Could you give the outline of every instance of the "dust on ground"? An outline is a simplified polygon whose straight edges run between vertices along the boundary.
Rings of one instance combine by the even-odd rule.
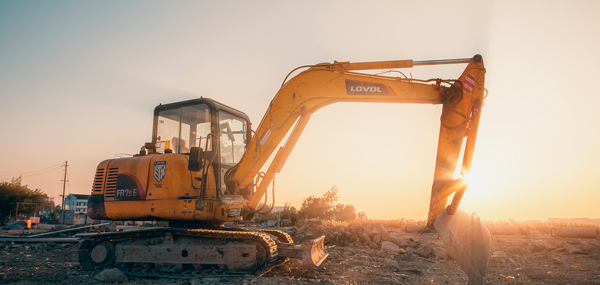
[[[354,223],[343,226],[323,223],[319,221],[310,221],[295,227],[284,228],[298,243],[325,234],[329,256],[319,268],[308,270],[300,268],[300,260],[293,260],[276,267],[263,276],[247,275],[231,277],[218,268],[207,269],[200,272],[185,272],[176,276],[183,279],[153,278],[128,276],[123,284],[410,284],[466,284],[467,278],[456,262],[447,256],[442,242],[436,233],[406,233],[397,228],[384,227],[379,224]],[[548,234],[493,236],[493,253],[487,276],[487,284],[600,284],[600,240],[552,237]],[[95,278],[101,271],[84,271],[78,264],[77,249],[80,244],[57,243],[17,244],[0,243],[0,284],[107,284]]]

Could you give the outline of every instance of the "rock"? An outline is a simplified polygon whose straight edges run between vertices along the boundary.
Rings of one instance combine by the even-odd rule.
[[[6,226],[5,229],[8,230],[21,230],[26,228],[27,227],[27,223],[24,221],[9,221]]]
[[[416,248],[411,247],[407,247],[405,250],[408,255],[409,253],[409,255],[414,253],[415,249]]]
[[[392,243],[393,242],[400,247],[406,247],[408,244],[404,239],[399,237],[396,237],[392,239]]]
[[[101,272],[94,277],[94,279],[104,282],[117,283],[128,282],[128,278],[127,277],[122,271],[117,268],[113,268],[111,269],[107,269]]]
[[[378,247],[378,245],[377,244],[373,242],[369,242],[369,247],[373,249],[377,249]]]
[[[326,230],[325,226],[321,225],[320,225],[316,227],[316,231],[319,233],[323,233],[327,231]]]
[[[381,237],[382,240],[385,241],[392,241],[393,239],[390,234],[386,231],[383,231]]]
[[[364,228],[363,233],[369,234],[371,232],[372,228],[370,224],[368,226]]]
[[[532,252],[534,253],[543,251],[546,248],[540,243],[536,243],[536,245],[535,243],[531,249]]]
[[[444,260],[449,259],[449,257],[445,251],[444,249],[440,248],[433,248],[433,251],[434,255],[436,258]]]
[[[394,254],[399,254],[399,252],[400,248],[395,244],[391,242],[387,241],[384,241],[381,245],[381,251],[388,252],[390,252]]]
[[[494,251],[491,256],[491,261],[497,262],[501,262],[502,263],[507,261],[508,259],[508,255],[506,252],[502,251]]]
[[[562,245],[566,250],[570,254],[586,254],[588,253],[584,251],[578,247],[570,244],[568,243],[563,243]]]
[[[431,247],[425,245],[421,245],[414,253],[424,258],[429,258],[433,256],[434,255],[433,250]]]
[[[559,259],[555,257],[551,258],[551,260],[552,260],[554,264],[560,265],[564,263]]]
[[[369,235],[365,233],[363,233],[361,237],[362,237],[363,241],[367,243],[371,242]]]
[[[321,219],[315,218],[314,219],[310,219],[309,222],[309,224],[314,225],[322,225],[323,223]]]
[[[376,234],[373,238],[373,242],[377,243],[378,245],[381,241],[381,236],[382,238],[381,234]]]
[[[394,268],[398,268],[400,267],[398,262],[394,260],[390,259],[386,259],[386,266],[388,266]]]
[[[407,252],[405,249],[401,248],[399,250],[400,255],[401,254],[406,254]]]
[[[557,249],[558,248],[558,244],[557,243],[553,241],[546,240],[542,242],[542,244],[547,251],[552,251]]]
[[[298,228],[297,232],[300,233],[306,232],[304,231],[307,229],[307,225],[304,225],[302,226],[299,228]]]
[[[202,283],[202,281],[198,279],[190,279],[189,282],[190,285],[201,285]]]

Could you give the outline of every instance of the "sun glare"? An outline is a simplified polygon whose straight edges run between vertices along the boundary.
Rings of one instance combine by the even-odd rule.
[[[500,177],[502,177],[501,168],[496,159],[488,155],[483,154],[479,154],[479,156],[474,157],[471,170],[470,172],[464,175],[460,176],[460,164],[454,174],[454,179],[462,177],[466,181],[469,186],[467,192],[471,193],[469,196],[478,200],[481,199],[487,200],[492,198],[497,190],[500,182]]]

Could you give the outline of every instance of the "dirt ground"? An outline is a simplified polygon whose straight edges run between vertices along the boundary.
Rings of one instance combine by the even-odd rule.
[[[228,277],[217,268],[200,272],[185,272],[176,277],[185,279],[152,278],[127,276],[128,281],[122,284],[408,284],[466,284],[467,278],[458,265],[446,255],[443,244],[436,233],[406,233],[394,228],[383,228],[358,226],[352,227],[329,227],[322,225],[306,225],[298,227],[285,229],[298,241],[326,233],[329,256],[319,268],[311,270],[300,269],[298,259],[278,266],[263,276],[251,275]],[[493,236],[493,253],[488,272],[487,284],[600,284],[600,239],[559,238],[544,234]],[[101,272],[84,271],[77,262],[77,244],[20,244],[0,243],[0,284],[105,284],[93,278]],[[380,249],[386,240],[398,245],[398,252]]]

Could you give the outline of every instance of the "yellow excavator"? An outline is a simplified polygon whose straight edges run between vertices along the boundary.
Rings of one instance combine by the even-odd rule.
[[[476,54],[473,58],[423,61],[403,60],[368,62],[337,62],[303,66],[290,72],[271,103],[254,134],[248,116],[240,111],[210,99],[204,98],[156,106],[154,113],[152,140],[133,157],[105,160],[98,165],[88,206],[88,217],[102,220],[169,221],[169,228],[99,234],[85,239],[78,251],[80,264],[88,270],[123,264],[144,264],[162,271],[176,272],[191,267],[219,265],[233,272],[260,272],[287,258],[302,258],[306,266],[318,266],[328,256],[323,247],[323,237],[297,245],[285,232],[223,226],[227,222],[250,220],[257,214],[271,211],[275,201],[269,206],[267,189],[280,171],[313,113],[325,106],[339,102],[364,102],[442,104],[441,122],[427,226],[435,229],[447,247],[449,255],[459,264],[469,277],[469,284],[484,284],[491,251],[491,235],[475,214],[470,215],[457,208],[468,185],[465,178],[470,171],[483,102],[487,94],[484,85],[485,70],[482,57]],[[404,77],[395,77],[354,72],[358,70],[395,69],[438,64],[467,64],[464,72],[455,80],[436,79],[422,80]],[[453,179],[465,136],[461,178]],[[266,171],[260,172],[277,148],[278,149]],[[291,73],[301,68],[306,69],[288,80]],[[278,148],[287,134],[287,142]],[[452,202],[447,202],[453,193]]]

